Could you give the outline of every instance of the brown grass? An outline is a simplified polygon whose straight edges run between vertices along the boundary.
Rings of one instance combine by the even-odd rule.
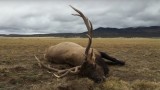
[[[82,78],[76,75],[69,75],[66,77],[61,79],[57,79],[53,76],[52,72],[47,71],[46,69],[42,69],[38,67],[37,63],[34,57],[35,54],[42,59],[43,58],[43,54],[46,48],[50,46],[61,42],[68,41],[74,42],[84,46],[87,44],[87,39],[77,38],[20,38],[2,38],[1,36],[0,41],[0,90],[160,90],[160,39],[134,38],[98,38],[94,39],[93,43],[93,47],[99,50],[104,51],[113,56],[122,60],[126,61],[126,65],[122,67],[118,66],[109,66],[110,70],[109,79],[108,77],[105,83],[97,84],[90,80],[86,78]]]

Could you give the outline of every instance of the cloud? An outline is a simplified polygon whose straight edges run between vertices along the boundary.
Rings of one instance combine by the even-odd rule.
[[[77,13],[68,6],[71,5],[79,9],[80,10],[92,21],[94,28],[103,27],[118,27],[116,28],[128,27],[147,26],[160,25],[160,9],[159,4],[160,6],[160,1],[156,0],[131,0],[133,1],[127,0],[109,0],[95,1],[87,0],[89,1],[84,0],[80,1],[70,0],[65,1],[59,0],[52,0],[54,1],[46,0],[36,1],[38,0],[31,1],[27,1],[14,0],[10,1],[0,1],[0,34],[25,34],[46,33],[77,33],[86,31],[86,28],[81,18],[72,16],[71,13]]]

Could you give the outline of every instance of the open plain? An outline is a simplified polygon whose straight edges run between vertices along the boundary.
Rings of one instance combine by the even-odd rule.
[[[46,64],[52,65],[54,67],[61,68],[70,67],[67,65],[61,65],[51,64],[45,61],[43,57],[46,48],[52,45],[57,44],[61,42],[69,41],[77,43],[85,47],[87,45],[88,39],[86,38],[41,38],[9,37],[0,37],[0,90],[160,90],[160,38],[93,38],[93,42],[92,47],[97,49],[103,51],[107,52],[108,54],[126,62],[126,66],[115,66],[109,65],[110,71],[109,76],[104,83],[97,84],[87,78],[83,78],[77,75],[73,75],[71,74],[63,78],[58,79],[54,77],[53,72],[47,70],[39,67],[36,60],[34,57],[35,54],[42,61]]]

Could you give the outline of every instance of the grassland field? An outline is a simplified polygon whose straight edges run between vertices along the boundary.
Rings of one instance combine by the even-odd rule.
[[[82,78],[77,75],[73,75],[71,74],[63,78],[58,79],[53,76],[53,72],[47,70],[39,67],[36,60],[35,61],[34,55],[37,55],[44,63],[58,67],[60,66],[63,67],[63,65],[59,65],[51,64],[47,62],[43,59],[43,55],[46,48],[52,45],[57,44],[61,42],[69,41],[77,43],[85,47],[87,45],[88,39],[86,38],[35,38],[7,37],[0,37],[0,90],[160,90],[160,38],[94,38],[93,41],[92,47],[98,50],[107,52],[110,55],[126,62],[126,66],[109,66],[110,69],[109,76],[104,83],[97,84],[87,78]],[[64,67],[68,67],[66,64]]]

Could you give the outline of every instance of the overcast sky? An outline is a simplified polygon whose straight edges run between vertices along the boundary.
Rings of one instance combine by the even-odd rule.
[[[5,1],[0,1],[0,34],[28,34],[49,33],[77,33],[86,31],[86,28],[81,18],[73,16],[70,14],[77,13],[68,6],[71,5],[80,10],[90,19],[93,24],[94,29],[98,28],[99,27],[113,27],[120,28],[127,27],[148,26],[153,26],[157,25],[160,26],[160,0],[49,0],[15,0],[3,0]]]

